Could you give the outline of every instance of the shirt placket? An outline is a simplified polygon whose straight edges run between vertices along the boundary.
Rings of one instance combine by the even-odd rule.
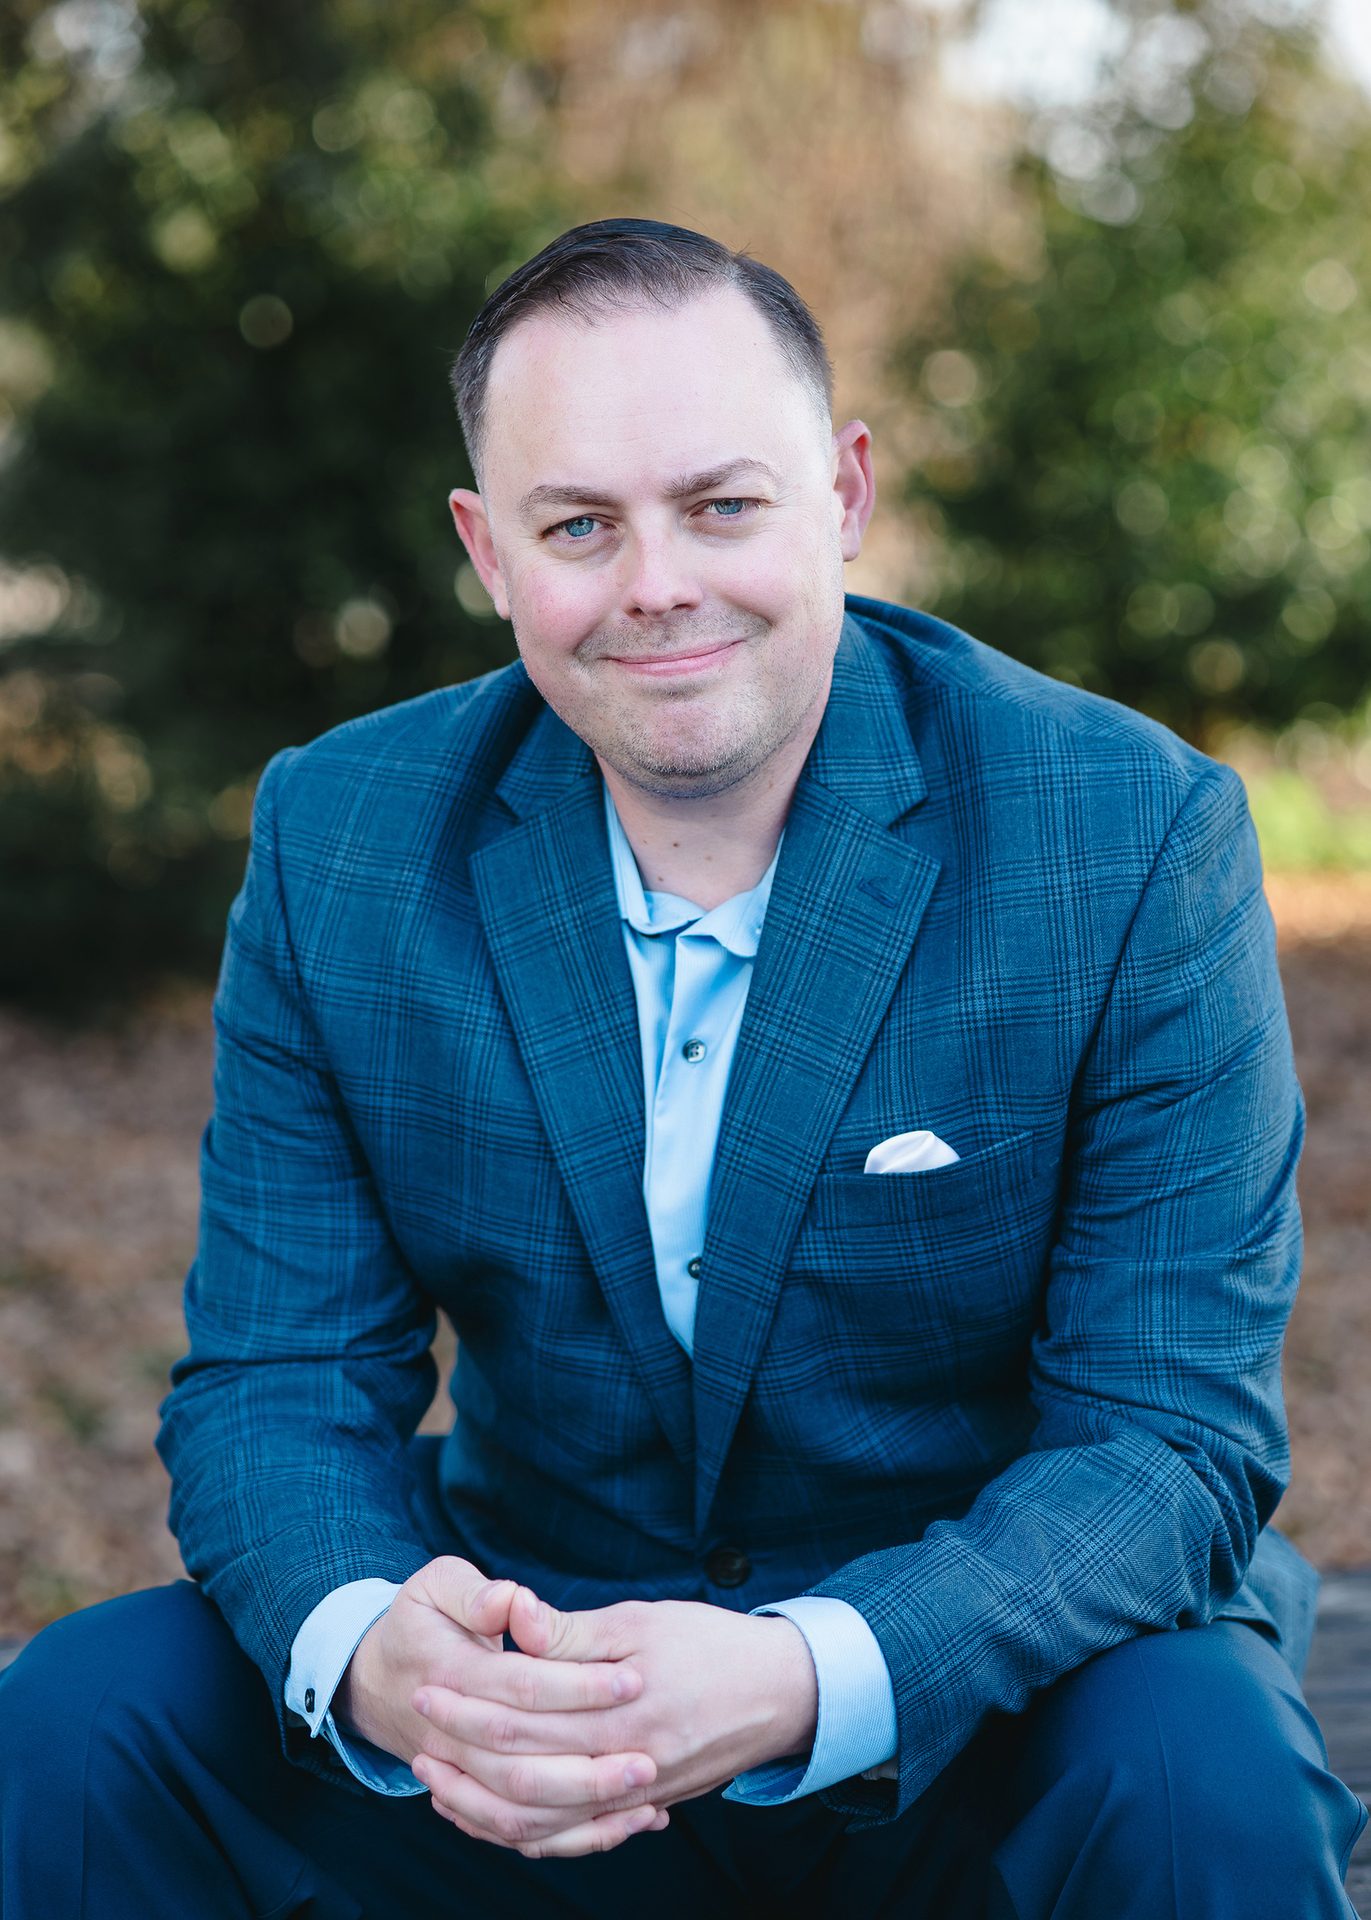
[[[742,964],[712,936],[685,929],[676,934],[674,979],[653,1111],[653,1140],[646,1198],[656,1241],[655,1251],[666,1319],[678,1336],[691,1346],[707,1216],[708,1194],[724,1091],[718,1077],[724,1072],[741,1007]]]

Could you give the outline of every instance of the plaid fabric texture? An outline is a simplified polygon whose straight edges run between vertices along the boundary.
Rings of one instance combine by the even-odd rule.
[[[744,1608],[808,1591],[847,1599],[869,1620],[891,1670],[899,1718],[899,1782],[847,1782],[821,1796],[859,1828],[902,1812],[993,1710],[1008,1711],[1094,1653],[1136,1634],[1230,1615],[1271,1620],[1243,1576],[1289,1476],[1279,1360],[1301,1255],[1294,1178],[1303,1121],[1254,837],[1238,779],[1135,713],[1044,679],[927,615],[851,598],[827,709],[789,817],[722,1120],[691,1365],[663,1321],[642,1196],[643,1096],[634,1000],[616,912],[597,766],[516,666],[357,720],[271,761],[259,787],[248,873],[232,910],[218,996],[215,1107],[203,1140],[201,1237],[185,1296],[191,1350],[174,1368],[160,1436],[182,1553],[280,1699],[292,1637],[316,1601],[345,1580],[406,1577],[438,1551],[458,1552],[568,1608],[672,1596]],[[435,1385],[429,1347],[439,1309],[457,1326],[456,1424],[426,1482],[408,1444]],[[870,1146],[915,1127],[935,1130],[962,1157],[930,1173],[863,1175]],[[709,1554],[723,1544],[745,1552],[751,1574],[728,1590],[710,1582]],[[280,1709],[286,1753],[313,1769],[336,1766]]]

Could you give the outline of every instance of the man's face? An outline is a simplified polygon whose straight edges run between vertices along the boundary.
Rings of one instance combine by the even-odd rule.
[[[809,387],[791,370],[762,315],[737,291],[726,288],[671,311],[616,312],[592,322],[541,312],[519,323],[496,349],[489,382],[482,495],[452,494],[458,530],[500,613],[511,620],[525,668],[547,702],[603,761],[643,791],[682,796],[717,793],[758,772],[823,711],[843,614],[843,561],[856,553],[871,505],[869,436],[859,421],[834,436]]]

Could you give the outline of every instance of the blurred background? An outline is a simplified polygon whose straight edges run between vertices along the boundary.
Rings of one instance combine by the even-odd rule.
[[[1357,0],[696,0],[442,0],[9,0],[0,17],[0,1635],[179,1571],[153,1439],[168,1366],[182,1348],[180,1289],[195,1237],[197,1140],[209,1109],[210,997],[227,907],[242,873],[254,783],[268,755],[357,713],[502,664],[514,649],[455,541],[444,497],[470,479],[446,388],[447,363],[487,290],[567,224],[619,212],[670,219],[750,249],[794,280],[827,329],[843,418],[859,413],[875,431],[881,504],[851,588],[927,607],[1049,673],[1146,710],[1241,771],[1258,821],[1311,1128],[1302,1174],[1308,1261],[1284,1365],[1295,1466],[1279,1523],[1325,1569],[1371,1562],[1371,1178],[1371,311],[1371,13]]]

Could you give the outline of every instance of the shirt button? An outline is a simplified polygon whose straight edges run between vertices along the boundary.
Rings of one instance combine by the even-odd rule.
[[[690,1064],[697,1064],[705,1058],[708,1050],[705,1042],[697,1038],[693,1038],[684,1043],[681,1051],[684,1059]]]
[[[696,1256],[687,1263],[686,1271],[691,1278],[696,1279],[700,1277],[702,1266],[701,1257]]]
[[[751,1576],[752,1568],[748,1556],[740,1549],[730,1546],[720,1546],[710,1551],[705,1562],[705,1569],[708,1576],[715,1584],[727,1588],[739,1586]]]

